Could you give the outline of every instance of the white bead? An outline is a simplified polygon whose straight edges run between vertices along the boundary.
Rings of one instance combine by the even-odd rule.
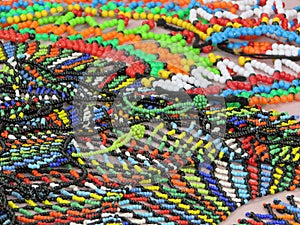
[[[278,45],[279,46],[277,43],[273,43],[272,45],[272,49],[278,49]]]
[[[219,80],[219,81],[221,84],[225,84],[225,83],[227,79],[225,77],[221,77]]]
[[[292,56],[298,56],[298,50],[297,49],[293,49],[292,52]]]
[[[191,89],[193,86],[188,84],[185,84],[184,89],[187,90]]]
[[[223,181],[221,180],[220,183],[222,187],[231,187],[231,184],[229,182]],[[224,188],[225,189],[225,188]],[[226,189],[227,189],[227,188]]]
[[[194,84],[195,80],[195,78],[193,77],[189,77],[188,82],[192,84]]]
[[[288,57],[292,56],[292,54],[291,50],[288,49],[284,51],[284,55]]]
[[[57,185],[59,184],[54,183],[50,183],[50,187],[54,188],[60,185]]]
[[[220,78],[220,76],[216,75],[215,75],[213,79],[214,79],[215,82],[218,82]]]
[[[267,50],[266,53],[266,55],[272,55],[273,54],[272,50]]]
[[[218,173],[224,174],[228,174],[228,171],[224,169],[217,168],[214,170]]]
[[[10,134],[8,135],[8,139],[12,140],[16,140],[17,139],[14,135]]]
[[[231,61],[227,64],[229,68],[234,68],[235,65],[234,62]]]

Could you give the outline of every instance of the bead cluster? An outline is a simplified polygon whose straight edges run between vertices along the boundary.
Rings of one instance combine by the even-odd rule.
[[[119,225],[128,224],[159,224],[170,225],[219,224],[227,219],[229,214],[255,198],[286,191],[293,191],[299,187],[300,129],[299,116],[274,111],[266,111],[261,106],[273,104],[288,103],[300,100],[300,68],[299,64],[300,24],[299,7],[287,9],[281,0],[255,1],[226,1],[194,0],[175,3],[163,1],[128,2],[99,0],[85,1],[21,1],[0,2],[0,137],[0,223],[5,225],[26,224],[46,225],[63,224]],[[277,199],[271,204],[265,204],[268,214],[246,213],[247,219],[239,219],[239,224],[298,224],[298,197],[288,196],[289,204]],[[229,58],[227,53],[238,56],[237,60]]]

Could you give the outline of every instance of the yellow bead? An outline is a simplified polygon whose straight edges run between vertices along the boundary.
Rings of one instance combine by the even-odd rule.
[[[116,16],[115,15],[114,11],[110,10],[108,13],[108,16],[112,18],[112,17]]]
[[[217,24],[214,24],[213,27],[214,31],[219,32],[220,32],[223,27]]]
[[[77,159],[77,160],[80,165],[84,165],[85,164],[83,160],[80,158]]]
[[[229,22],[225,25],[228,27],[229,26],[233,26],[233,23],[231,22]]]
[[[19,23],[20,21],[20,17],[16,16],[14,16],[13,19],[15,23]]]
[[[25,14],[21,14],[20,17],[21,21],[26,21],[27,20],[27,16]]]
[[[269,19],[267,17],[263,17],[262,20],[262,22],[264,22],[268,24],[269,23]]]
[[[154,20],[157,21],[160,17],[161,16],[157,14],[155,15],[154,16]]]
[[[27,13],[27,19],[29,20],[33,20],[33,16],[30,12],[28,15]]]
[[[202,146],[203,142],[203,140],[201,140],[196,143],[196,147],[198,147]]]
[[[62,6],[58,6],[57,9],[58,12],[60,12],[64,11],[64,8]]]
[[[181,65],[183,65],[183,66],[187,64],[187,59],[183,58],[182,60],[181,58]]]
[[[169,199],[167,200],[176,204],[180,203],[181,201],[181,199]]]
[[[32,200],[24,200],[31,206],[37,206],[37,204]]]
[[[240,66],[244,66],[245,62],[245,57],[242,56],[238,58],[238,63]]]
[[[176,132],[177,131],[173,129],[166,134],[170,135],[174,135]]]
[[[51,14],[56,14],[57,13],[57,9],[55,8],[51,8],[50,11]]]
[[[45,10],[42,10],[41,13],[42,17],[46,17],[48,14],[49,13]]]
[[[131,14],[132,16],[131,12],[126,12],[124,15],[129,18],[131,18]],[[145,18],[146,20],[146,17]]]
[[[86,7],[85,9],[85,13],[91,13],[91,8],[90,7]]]
[[[194,60],[190,58],[190,59],[187,60],[187,64],[190,66],[194,65]]]
[[[172,21],[172,17],[170,16],[169,16],[166,18],[166,22],[169,23],[173,22]]]
[[[171,74],[171,72],[163,70],[160,70],[158,73],[158,74],[161,78],[168,79],[170,74]]]
[[[141,83],[143,86],[147,80],[147,78],[142,78]]]
[[[245,63],[252,60],[250,57],[246,57],[248,58],[245,58]]]
[[[185,137],[186,136],[186,132],[182,132],[178,137],[178,139],[181,139]]]
[[[276,18],[273,18],[272,23],[276,22],[279,23],[280,23],[280,19],[278,17],[274,17]]]
[[[74,5],[68,5],[67,9],[69,10],[67,11],[72,11],[74,7],[72,6]]]
[[[216,56],[214,54],[213,56],[208,59],[212,62],[210,63],[215,63],[216,61]]]
[[[97,194],[93,193],[91,193],[90,196],[91,197],[97,200],[101,200],[103,197]]]
[[[177,24],[178,18],[177,17],[173,17],[172,19],[172,23],[175,24]]]
[[[127,164],[122,164],[123,170],[124,170],[128,171],[129,169]]]
[[[10,24],[14,23],[14,21],[13,17],[7,17],[7,23]]]
[[[143,172],[142,171],[142,170],[138,165],[134,165],[135,170],[139,173]]]
[[[187,141],[188,144],[192,143],[193,139],[193,136],[190,136],[190,137]]]
[[[223,58],[221,57],[223,56],[217,55],[216,58],[216,60]]]
[[[159,186],[145,186],[145,190],[146,189],[153,191],[158,191],[160,189]]]
[[[177,23],[177,26],[181,27],[183,22],[183,20],[182,19],[178,19],[176,25]]]
[[[144,12],[143,11],[140,15],[141,20],[142,19],[146,19],[147,18],[147,14]]]
[[[97,15],[97,9],[95,8],[94,7],[91,11],[91,12],[93,16]]]
[[[190,209],[190,206],[188,205],[182,204],[177,205],[181,208],[188,210]]]
[[[133,19],[138,20],[139,18],[139,14],[138,13],[134,13],[133,15]]]
[[[210,36],[212,32],[213,33],[214,32],[213,28],[209,27],[206,32],[206,34]]]
[[[42,16],[40,12],[35,12],[35,17],[38,19],[42,17],[40,16]]]
[[[191,23],[187,23],[186,28],[186,29],[190,30],[192,28],[192,24]]]
[[[107,10],[103,10],[102,13],[102,17],[108,17],[108,11]]]
[[[186,64],[186,65],[183,66],[183,70],[186,72],[189,72],[190,68],[190,66]]]
[[[233,27],[236,28],[238,28],[242,26],[240,23],[235,22],[234,24],[233,22]]]
[[[83,197],[78,197],[80,196],[73,195],[72,198],[72,200],[80,202],[84,202],[85,200],[85,198]]]
[[[277,173],[281,175],[283,174],[283,171],[279,168],[275,168],[276,173]]]
[[[106,166],[110,168],[114,168],[113,164],[111,163],[106,163]]]
[[[182,23],[182,28],[186,29],[188,23],[185,21]]]
[[[9,207],[13,209],[18,208],[19,208],[14,202],[10,201],[8,201],[8,203]]]
[[[75,10],[80,10],[80,5],[79,4],[75,4],[74,7]]]
[[[149,20],[154,18],[154,14],[150,13],[147,15],[147,19],[149,19]]]

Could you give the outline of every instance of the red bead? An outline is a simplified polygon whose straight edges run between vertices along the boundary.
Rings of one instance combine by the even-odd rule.
[[[187,221],[179,220],[178,223],[182,225],[188,225],[189,222]]]
[[[266,5],[266,1],[268,0],[259,0],[259,6],[263,6]]]
[[[250,84],[245,84],[244,89],[248,91],[250,91],[252,89],[252,85]]]
[[[280,72],[277,71],[273,74],[273,78],[276,80],[280,80]]]
[[[268,77],[266,82],[268,83],[266,84],[271,84],[275,81],[274,80],[272,77]]]
[[[209,45],[210,46],[206,46],[202,48],[202,52],[204,53],[208,53],[212,51],[213,49],[213,47]]]
[[[243,82],[239,82],[237,85],[237,87],[239,90],[243,90],[245,85],[244,84]]]
[[[262,79],[262,75],[260,74],[258,74],[256,75],[257,81],[261,81]]]
[[[266,82],[268,78],[267,76],[262,76],[261,82],[262,81],[263,83],[267,83]]]
[[[250,178],[256,180],[258,179],[258,176],[256,174],[252,173],[250,173]]]
[[[238,4],[234,4],[233,7],[234,8],[237,10],[239,9],[239,5]]]
[[[209,24],[216,24],[218,21],[218,19],[214,17],[212,18],[211,18],[209,22],[211,23]]]

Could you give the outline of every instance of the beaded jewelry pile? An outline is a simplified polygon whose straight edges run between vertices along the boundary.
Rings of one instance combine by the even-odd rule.
[[[300,6],[289,9],[282,0],[239,0],[235,1],[181,0],[177,2],[157,1],[112,1],[100,0],[32,1],[0,1],[0,204],[0,225],[72,225],[83,224],[98,225],[155,224],[170,225],[221,224],[236,209],[256,198],[285,191],[294,191],[300,186],[300,116],[274,110],[266,111],[264,105],[292,104],[300,99]],[[249,212],[235,224],[300,224],[300,196],[288,195],[286,201],[275,199],[273,203],[264,203],[265,212]]]

